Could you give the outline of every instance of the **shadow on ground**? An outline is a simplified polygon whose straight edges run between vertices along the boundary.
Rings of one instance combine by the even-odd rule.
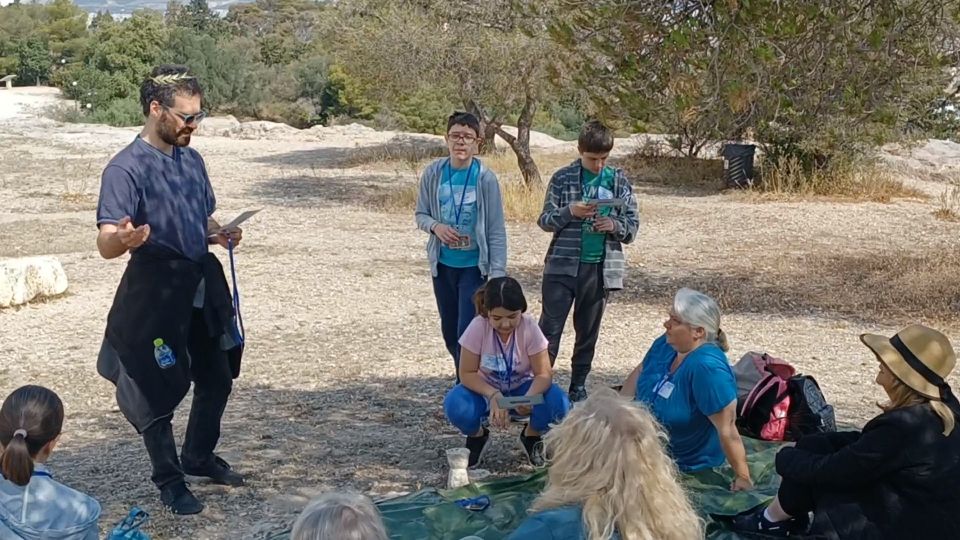
[[[255,158],[252,162],[288,167],[325,169],[350,168],[377,162],[408,162],[412,165],[418,162],[448,155],[448,151],[444,144],[435,140],[400,136],[380,144],[351,147],[325,147],[268,155]]]
[[[462,436],[447,423],[442,411],[442,399],[452,385],[452,377],[394,378],[387,375],[367,376],[343,386],[316,390],[290,389],[244,384],[241,375],[227,408],[218,453],[247,475],[248,485],[242,488],[228,488],[201,483],[191,486],[208,507],[199,517],[175,517],[162,510],[150,478],[150,467],[140,439],[117,411],[103,411],[85,429],[103,436],[95,442],[66,445],[55,453],[50,464],[58,479],[100,500],[104,510],[101,526],[104,533],[134,505],[141,506],[153,516],[146,530],[153,538],[263,538],[287,527],[310,498],[326,490],[357,490],[378,496],[444,486],[446,479],[445,449],[463,445]],[[525,462],[518,440],[519,427],[514,426],[509,433],[496,433],[484,466],[496,476],[523,474],[533,471]],[[593,385],[616,385],[625,374],[597,372],[591,375]],[[190,403],[184,402],[173,422],[180,442]]]
[[[397,190],[399,186],[410,182],[394,173],[366,173],[362,174],[346,174],[337,176],[300,174],[265,179],[254,184],[248,191],[246,196],[281,206],[307,208],[347,205],[369,205]]]
[[[736,313],[767,314],[774,316],[820,316],[840,318],[866,323],[901,324],[924,322],[955,327],[960,326],[960,255],[953,250],[921,253],[849,254],[810,254],[800,257],[758,261],[756,266],[688,271],[671,269],[660,272],[632,265],[628,268],[625,288],[612,296],[612,302],[670,306],[677,290],[682,287],[694,288],[715,297],[725,314]],[[529,290],[539,290],[542,277],[542,266],[512,268],[512,272]]]

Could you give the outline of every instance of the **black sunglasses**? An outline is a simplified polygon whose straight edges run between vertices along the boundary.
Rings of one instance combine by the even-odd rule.
[[[199,113],[186,115],[170,108],[171,107],[164,106],[164,109],[172,113],[182,119],[184,123],[189,125],[194,123],[198,124],[203,121],[207,113],[204,111],[200,111]]]

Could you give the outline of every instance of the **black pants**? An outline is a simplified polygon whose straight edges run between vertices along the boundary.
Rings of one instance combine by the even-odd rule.
[[[540,319],[540,327],[548,341],[548,354],[552,365],[555,364],[565,323],[572,306],[575,336],[575,342],[571,364],[572,369],[571,387],[584,385],[592,365],[608,293],[604,287],[602,263],[580,263],[577,277],[548,274],[544,275],[542,287],[542,311]]]
[[[823,492],[810,485],[794,481],[783,477],[778,493],[782,509],[788,514],[795,517],[804,515],[815,510],[819,496]],[[845,433],[825,433],[805,436],[800,438],[796,444],[796,448],[823,455],[835,453],[854,440]]]
[[[161,489],[185,479],[182,464],[188,468],[201,467],[211,461],[220,436],[221,421],[232,387],[232,375],[226,355],[219,347],[218,340],[209,337],[201,310],[194,310],[188,346],[191,372],[194,384],[194,395],[181,455],[178,457],[172,426],[172,415],[157,420],[141,433],[153,467],[152,481]]]

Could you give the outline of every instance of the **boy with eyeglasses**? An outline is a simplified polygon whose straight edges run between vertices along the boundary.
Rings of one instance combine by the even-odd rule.
[[[421,176],[415,214],[417,227],[430,235],[426,247],[441,324],[441,332],[447,349],[454,361],[457,383],[459,383],[459,338],[476,314],[472,299],[474,292],[489,279],[506,275],[507,246],[505,224],[501,193],[496,175],[475,157],[480,139],[480,123],[474,115],[464,112],[455,112],[448,118],[446,140],[450,156],[439,159],[428,165]]]
[[[554,173],[546,190],[544,206],[537,223],[542,229],[553,234],[545,259],[542,289],[542,307],[540,326],[549,343],[548,349],[551,365],[555,363],[565,322],[572,306],[575,336],[569,397],[573,403],[587,398],[586,379],[591,369],[603,314],[609,291],[622,289],[625,263],[622,245],[632,242],[638,231],[638,209],[631,185],[622,169],[605,166],[614,144],[613,131],[598,121],[590,121],[582,127],[578,141],[579,159]]]

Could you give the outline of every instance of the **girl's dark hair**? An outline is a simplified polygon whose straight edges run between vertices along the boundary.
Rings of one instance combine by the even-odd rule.
[[[0,458],[0,473],[8,480],[19,486],[25,486],[29,483],[34,470],[34,459],[41,450],[61,433],[64,416],[63,403],[56,393],[44,387],[30,385],[19,388],[9,395],[0,407],[0,443],[3,447],[3,452]]]
[[[186,65],[165,64],[155,67],[143,81],[140,88],[140,102],[144,116],[148,116],[150,112],[150,105],[154,100],[166,107],[173,107],[175,96],[198,96],[203,97],[203,91],[197,79]]]
[[[492,278],[483,286],[478,289],[474,295],[473,299],[477,314],[486,317],[491,310],[499,307],[511,311],[527,312],[527,303],[520,283],[512,277],[506,277]]]

